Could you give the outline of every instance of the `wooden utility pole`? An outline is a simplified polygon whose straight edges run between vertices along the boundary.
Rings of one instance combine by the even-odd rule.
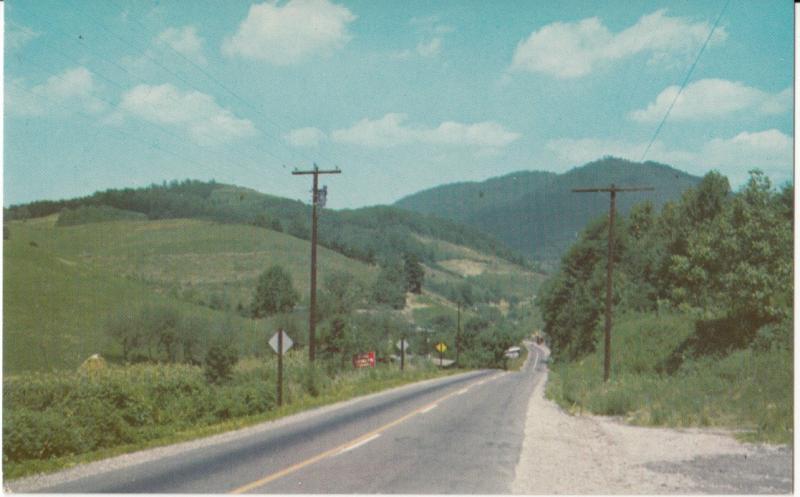
[[[583,193],[587,193],[606,192],[610,193],[609,227],[608,240],[607,278],[606,283],[605,320],[604,347],[604,381],[608,381],[610,377],[611,343],[612,315],[612,288],[614,241],[613,232],[615,217],[616,193],[621,192],[650,191],[654,191],[654,187],[616,187],[613,183],[610,187],[602,188],[585,188],[573,189],[572,192]]]
[[[283,388],[283,333],[284,335],[283,329],[279,329],[278,334],[278,365],[277,388],[277,397],[278,407],[282,406]]]
[[[316,275],[317,253],[317,224],[318,216],[317,205],[324,207],[326,198],[320,198],[320,191],[318,187],[318,176],[321,174],[340,174],[341,170],[337,168],[334,170],[320,170],[315,163],[312,170],[302,171],[296,169],[291,173],[294,175],[313,175],[312,218],[311,249],[310,299],[309,312],[309,360],[312,364],[315,359],[315,336],[316,318],[315,314],[316,308]],[[327,189],[323,189],[323,196],[326,196]]]
[[[460,299],[457,303],[458,307],[457,314],[457,332],[455,341],[456,349],[455,363],[457,367],[459,364],[460,347],[461,319],[461,304]]]
[[[400,342],[401,346],[400,348],[401,350],[401,362],[400,367],[401,371],[404,370],[405,356],[406,340],[404,335]]]

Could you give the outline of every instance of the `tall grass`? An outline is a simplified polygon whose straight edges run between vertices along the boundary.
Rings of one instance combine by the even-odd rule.
[[[429,365],[410,365],[402,372],[395,366],[380,366],[374,369],[344,371],[329,377],[321,366],[310,368],[302,352],[288,354],[285,361],[284,407],[276,406],[276,361],[274,357],[263,359],[247,358],[238,364],[230,381],[219,385],[208,384],[201,368],[187,365],[138,365],[70,373],[33,373],[3,378],[3,468],[6,478],[14,478],[35,472],[55,470],[75,463],[151,446],[174,442],[246,425],[411,382],[446,374]]]
[[[633,424],[681,427],[721,427],[736,430],[741,439],[779,443],[791,443],[793,431],[793,359],[790,351],[775,348],[767,351],[741,350],[722,358],[686,359],[681,367],[672,375],[663,374],[661,367],[675,348],[691,333],[693,323],[691,318],[679,315],[660,316],[635,315],[622,318],[614,330],[612,350],[612,378],[607,384],[603,382],[602,348],[579,361],[553,364],[547,391],[549,397],[571,411],[623,416]]]

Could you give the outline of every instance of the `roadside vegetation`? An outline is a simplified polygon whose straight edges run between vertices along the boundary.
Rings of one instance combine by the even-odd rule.
[[[6,480],[44,471],[52,471],[76,464],[144,448],[187,440],[253,424],[307,409],[343,400],[407,383],[449,374],[424,361],[411,362],[403,373],[394,365],[380,365],[374,369],[342,371],[332,377],[319,369],[309,367],[304,351],[287,354],[284,363],[284,405],[278,409],[276,402],[277,359],[273,356],[240,360],[228,377],[210,381],[205,367],[179,364],[144,364],[106,367],[69,372],[28,374],[3,378],[3,470]]]
[[[602,219],[589,225],[562,260],[559,272],[545,285],[539,303],[554,359],[548,395],[568,409],[623,416],[635,423],[677,426],[715,426],[736,429],[745,439],[789,443],[793,433],[792,223],[793,217],[793,188],[788,184],[777,192],[763,174],[754,170],[747,185],[733,194],[725,177],[715,172],[708,173],[696,188],[688,190],[678,202],[667,203],[659,214],[648,204],[638,205],[615,228],[615,323],[612,341],[611,381],[603,383],[603,310],[608,220]]]
[[[158,220],[145,220],[137,202],[118,207],[72,202],[30,204],[34,212],[64,209],[47,217],[22,217],[4,225],[4,352],[3,467],[6,478],[59,469],[78,463],[216,433],[394,386],[472,368],[512,366],[502,354],[532,330],[532,294],[542,277],[511,262],[453,243],[399,233],[378,233],[378,243],[391,239],[392,250],[381,248],[368,263],[322,247],[319,251],[316,360],[314,368],[308,364],[308,245],[273,219],[238,225],[235,219],[162,219],[169,214],[203,204],[213,211],[230,200],[227,188],[210,188],[207,202],[194,203],[192,190],[201,186],[191,182],[112,195],[154,200],[145,214]],[[295,342],[285,362],[284,406],[276,406],[276,357],[267,341],[280,328]],[[445,370],[436,366],[435,343],[447,343],[445,358],[454,360],[459,349],[458,363]],[[376,368],[355,371],[353,356],[374,351]],[[464,291],[438,294],[434,275],[454,286],[465,281]],[[474,263],[485,269],[483,274],[467,276],[456,270]],[[410,344],[402,372],[397,344],[403,338]],[[361,224],[380,231],[380,223],[357,216]],[[389,227],[397,209],[380,213]],[[182,205],[173,194],[183,189],[188,203]],[[461,333],[457,332],[458,305],[461,309]],[[398,242],[405,237],[414,242],[410,245]]]

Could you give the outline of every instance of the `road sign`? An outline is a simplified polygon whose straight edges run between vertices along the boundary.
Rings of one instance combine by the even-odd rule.
[[[365,368],[370,367],[374,368],[376,362],[375,355],[375,351],[370,352],[357,354],[353,356],[353,364],[354,368]]]
[[[443,353],[447,350],[447,346],[446,345],[444,342],[439,342],[439,343],[435,345],[435,348],[438,352]]]
[[[283,333],[283,337],[282,342],[283,348],[282,353],[284,354],[290,349],[293,344],[293,342],[289,336],[282,330],[275,333],[269,341],[269,344],[276,353],[280,352],[279,351],[279,333]]]
[[[402,351],[404,351],[408,350],[409,345],[407,340],[403,339],[401,339],[396,343],[396,347]]]

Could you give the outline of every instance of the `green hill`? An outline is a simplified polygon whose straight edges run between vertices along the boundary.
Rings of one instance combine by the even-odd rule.
[[[309,287],[308,268],[310,249],[308,243],[289,235],[248,225],[225,224],[189,219],[170,219],[151,221],[125,221],[94,223],[65,227],[52,227],[50,223],[40,222],[13,223],[11,228],[15,235],[37,243],[39,247],[69,259],[81,262],[117,275],[140,281],[160,294],[207,304],[214,300],[214,306],[230,309],[249,304],[257,277],[269,265],[280,264],[292,274],[294,287],[303,295],[307,295]],[[318,252],[320,282],[333,271],[347,271],[365,283],[374,278],[375,268],[322,247]]]
[[[199,219],[232,224],[248,224],[286,233],[305,240],[310,240],[310,207],[301,202],[264,194],[248,188],[209,182],[186,180],[136,189],[106,190],[87,197],[55,201],[39,201],[21,205],[13,205],[5,210],[5,219],[21,220],[61,213],[61,224],[78,225],[102,220],[104,216],[140,213],[152,220],[182,218]],[[350,210],[323,210],[319,231],[319,243],[348,257],[371,263],[380,262],[412,252],[424,261],[432,262],[436,257],[415,239],[415,235],[431,237],[457,244],[520,263],[525,263],[520,255],[492,237],[474,228],[438,217],[386,206]]]
[[[620,211],[627,212],[634,204],[649,200],[657,207],[677,198],[688,188],[697,184],[701,179],[665,165],[652,162],[637,163],[615,158],[605,158],[558,175],[539,171],[523,171],[477,183],[459,183],[437,187],[408,196],[397,202],[395,206],[423,213],[434,214],[475,227],[495,237],[519,252],[539,260],[557,260],[589,221],[608,212],[608,194],[578,194],[570,192],[573,188],[615,185],[646,185],[656,187],[654,192],[619,194],[617,206]]]
[[[55,217],[9,222],[10,239],[4,241],[3,306],[4,372],[74,368],[92,353],[115,353],[116,347],[105,335],[103,328],[109,316],[120,309],[148,304],[171,304],[190,314],[198,314],[218,320],[229,320],[231,326],[247,333],[241,346],[245,352],[263,348],[265,324],[241,317],[234,312],[239,304],[246,308],[250,303],[258,274],[271,264],[281,264],[291,273],[294,286],[307,298],[308,288],[308,244],[289,235],[245,225],[228,225],[196,220],[126,221],[94,223],[58,228]],[[371,282],[377,269],[321,247],[319,255],[321,281],[334,270],[347,271],[364,283]]]
[[[74,369],[93,352],[114,358],[121,350],[104,333],[108,318],[121,310],[149,304],[168,304],[188,315],[201,315],[240,331],[240,351],[247,355],[265,350],[265,333],[276,325],[270,321],[245,319],[259,273],[274,263],[285,267],[302,299],[295,316],[298,330],[303,330],[309,289],[309,242],[288,234],[252,225],[224,223],[195,219],[125,220],[94,222],[64,226],[54,216],[7,222],[11,239],[4,241],[4,290],[3,295],[4,373]],[[406,313],[399,312],[413,322],[423,309],[423,316],[452,313],[456,306],[447,300],[448,292],[463,282],[474,288],[476,302],[509,299],[529,301],[543,277],[496,256],[438,239],[418,236],[414,239],[432,259],[425,263],[427,276],[422,303],[410,301]],[[329,274],[347,272],[365,289],[373,286],[380,268],[321,246],[318,253],[320,283],[323,287]],[[503,288],[496,294],[479,293],[481,288]]]

